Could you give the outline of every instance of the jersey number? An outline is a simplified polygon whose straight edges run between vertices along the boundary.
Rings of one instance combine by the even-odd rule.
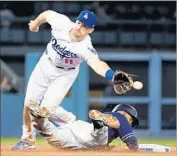
[[[65,60],[65,64],[73,64],[73,60],[71,59],[65,59],[64,62]]]

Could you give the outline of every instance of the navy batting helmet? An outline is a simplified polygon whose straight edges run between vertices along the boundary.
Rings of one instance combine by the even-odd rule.
[[[138,114],[137,116],[137,111],[133,106],[126,104],[120,104],[116,105],[113,109],[112,112],[123,111],[127,112],[133,119],[132,126],[136,126],[139,125]]]

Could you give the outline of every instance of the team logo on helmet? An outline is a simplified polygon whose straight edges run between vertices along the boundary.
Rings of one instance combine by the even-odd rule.
[[[83,16],[85,18],[83,19],[88,19],[88,13],[87,13]]]

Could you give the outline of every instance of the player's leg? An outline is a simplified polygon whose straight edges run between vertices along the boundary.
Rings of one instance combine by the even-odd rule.
[[[55,147],[60,148],[66,148],[64,147],[70,148],[74,148],[74,149],[78,148],[82,148],[81,144],[79,143],[75,137],[75,135],[71,130],[69,127],[73,127],[75,124],[75,122],[70,124],[67,124],[67,126],[56,127],[53,123],[49,121],[47,117],[48,117],[51,115],[48,110],[44,107],[42,108],[40,107],[35,103],[31,104],[31,105],[29,104],[28,106],[30,110],[31,118],[33,125],[46,140],[48,143],[49,144]],[[44,109],[45,111],[45,115],[39,115],[40,113],[38,112],[43,112]],[[82,125],[75,125],[77,126],[76,129],[80,129],[80,126],[83,127]],[[35,114],[36,110],[38,110],[37,113],[36,112]],[[85,127],[86,129],[88,128],[86,127]],[[77,132],[78,134],[78,131]]]
[[[22,138],[27,138],[32,135],[32,131],[31,124],[28,123],[31,123],[29,119],[29,111],[27,107],[26,106],[31,100],[37,102],[39,104],[40,104],[46,91],[48,87],[49,83],[46,79],[45,75],[39,65],[38,64],[32,73],[32,74],[29,80],[26,92],[25,101],[24,111],[23,122],[24,120],[23,126],[23,130],[24,134],[23,134]],[[30,133],[25,133],[26,131]]]
[[[67,75],[65,75],[58,77],[51,83],[46,92],[41,104],[41,107],[45,107],[50,111],[51,115],[50,120],[55,123],[59,125],[60,125],[73,122],[76,118],[75,117],[72,113],[68,112],[62,108],[63,107],[58,106],[63,100],[69,90],[74,82],[78,74],[78,71],[74,72],[68,71]]]
[[[49,118],[38,118],[34,116],[31,115],[31,118],[33,126],[38,130],[41,136],[43,136],[48,143],[49,144],[55,147],[60,148],[60,140],[58,136],[56,135],[57,131],[57,127],[54,127],[56,126],[47,119]]]
[[[100,128],[104,126],[107,126],[113,128],[119,128],[120,124],[119,120],[111,114],[101,113],[100,111],[96,110],[93,110],[89,111],[89,117],[93,123],[96,129],[97,127]]]
[[[30,114],[30,118],[32,122],[32,124],[46,140],[49,144],[55,147],[60,147],[60,144],[59,137],[56,135],[58,130],[56,126],[48,120],[48,118],[50,115],[49,111],[44,107],[42,109],[36,102],[32,102],[28,104],[27,105],[28,109],[29,107]],[[36,110],[39,112],[43,113],[39,115],[39,113],[35,114]]]
[[[52,116],[48,119],[51,121],[57,126],[61,126],[65,125],[69,123],[74,123],[72,122],[76,121],[76,116],[71,112],[66,111],[63,107],[59,106],[55,109],[54,114],[55,115],[50,115]]]
[[[12,150],[19,150],[25,148],[35,148],[35,131],[34,127],[33,127],[30,119],[29,110],[26,105],[32,100],[37,102],[39,104],[41,102],[45,92],[47,90],[48,84],[48,83],[43,72],[40,67],[40,66],[39,62],[34,69],[30,77],[27,87],[25,99],[24,103],[23,120],[23,124],[22,129],[23,133],[21,139],[16,145],[12,147]]]
[[[107,144],[108,132],[108,128],[104,126],[98,130],[94,130],[92,124],[90,123],[78,120],[70,124],[67,124],[67,126],[62,126],[58,128],[53,125],[46,117],[50,116],[51,115],[47,109],[39,107],[35,102],[33,105],[27,105],[30,109],[32,120],[33,125],[39,132],[47,141],[50,144],[55,147],[70,148],[74,149],[87,148],[92,148],[98,145],[103,145]],[[45,110],[45,115],[40,116],[38,112],[44,112],[42,111]],[[37,109],[37,114],[35,114],[35,113]],[[77,130],[79,129],[80,131]]]

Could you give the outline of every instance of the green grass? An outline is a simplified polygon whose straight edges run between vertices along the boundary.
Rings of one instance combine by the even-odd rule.
[[[161,138],[139,138],[138,140],[139,144],[157,144],[169,146],[176,146],[176,140],[175,140],[176,138],[173,139],[169,138],[171,139]],[[19,142],[19,138],[1,138],[1,144],[12,144],[12,145],[16,143],[18,140]],[[46,144],[45,140],[42,138],[37,138],[37,144]],[[123,145],[125,144],[120,141],[120,140],[116,140],[110,144],[115,145]]]

